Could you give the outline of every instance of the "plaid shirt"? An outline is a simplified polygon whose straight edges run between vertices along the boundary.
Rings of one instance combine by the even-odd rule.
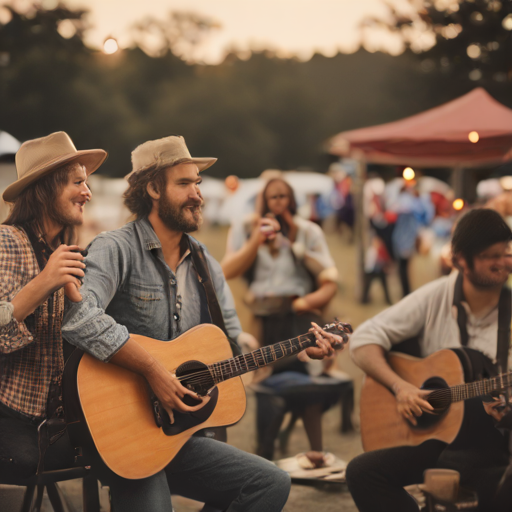
[[[48,299],[21,323],[13,319],[6,325],[0,327],[0,402],[17,412],[32,418],[45,417],[49,387],[51,383],[61,384],[63,368],[63,356],[61,328],[64,306],[64,293],[62,288],[54,293],[53,311],[50,311]],[[0,225],[0,301],[10,302],[24,286],[39,274],[39,268],[34,251],[25,232],[14,226]]]

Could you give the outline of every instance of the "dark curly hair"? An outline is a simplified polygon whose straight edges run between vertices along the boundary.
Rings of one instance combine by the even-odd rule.
[[[452,257],[454,265],[456,266],[456,259],[459,255],[463,257],[472,269],[474,257],[485,250],[489,247],[497,243],[510,241],[512,237],[512,232],[509,226],[498,212],[490,209],[481,208],[472,210],[459,219],[454,231],[452,238]]]
[[[136,218],[140,218],[148,216],[152,209],[153,205],[153,201],[147,190],[148,184],[152,182],[156,190],[160,192],[164,190],[166,185],[166,178],[167,174],[163,168],[156,165],[133,174],[128,179],[129,187],[123,195],[125,205]]]

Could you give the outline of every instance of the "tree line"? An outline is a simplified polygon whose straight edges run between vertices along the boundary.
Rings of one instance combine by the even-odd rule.
[[[430,23],[440,39],[431,50],[418,54],[409,44],[402,54],[394,56],[379,52],[371,53],[362,48],[354,53],[327,57],[316,54],[307,63],[291,58],[283,59],[268,51],[254,51],[248,59],[231,52],[218,66],[189,63],[182,51],[198,37],[206,37],[210,26],[199,18],[173,16],[158,23],[164,35],[161,50],[149,56],[143,49],[144,26],[138,26],[134,46],[109,56],[88,48],[84,42],[86,11],[69,8],[62,4],[51,11],[35,5],[28,14],[9,7],[11,19],[0,27],[0,127],[22,141],[58,130],[67,130],[79,148],[103,147],[111,154],[101,171],[112,176],[124,176],[130,169],[130,153],[140,142],[173,134],[183,134],[193,155],[219,157],[219,162],[211,172],[219,177],[235,174],[242,177],[254,177],[267,168],[325,170],[330,161],[324,150],[324,141],[340,131],[396,120],[448,101],[481,84],[497,99],[512,108],[512,83],[510,30],[499,30],[499,41],[483,20],[473,23],[475,8],[489,14],[492,27],[501,27],[512,3],[503,2],[503,11],[484,11],[490,0],[460,1],[461,9],[470,9],[461,22],[464,26],[458,37],[445,39],[435,8]],[[487,58],[480,77],[469,76],[476,63],[466,59],[468,41],[472,41],[471,31],[479,38],[477,43]],[[402,30],[407,21],[397,17],[390,30]],[[73,25],[74,35],[61,35],[63,22]],[[452,21],[446,17],[440,20],[447,25]],[[148,20],[148,26],[155,27],[155,20]]]

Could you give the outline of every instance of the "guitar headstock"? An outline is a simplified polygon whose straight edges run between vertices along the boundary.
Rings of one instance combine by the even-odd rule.
[[[350,324],[341,322],[338,318],[335,318],[334,322],[325,325],[322,329],[327,332],[341,336],[343,339],[344,344],[348,342],[348,335],[353,333],[353,329]]]

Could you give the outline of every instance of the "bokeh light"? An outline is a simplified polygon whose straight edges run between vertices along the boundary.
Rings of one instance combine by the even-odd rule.
[[[500,178],[499,182],[501,186],[504,191],[512,191],[512,176],[502,176],[504,177]]]
[[[109,38],[104,41],[103,49],[104,53],[109,55],[113,54],[117,52],[119,48],[117,41],[113,38]]]
[[[476,59],[480,57],[482,52],[481,51],[480,47],[476,44],[472,44],[467,47],[467,54],[470,58],[475,59]]]
[[[57,29],[59,33],[62,37],[66,39],[70,39],[75,35],[77,31],[75,26],[72,20],[68,19],[60,21],[57,28]]]
[[[6,25],[6,24],[10,22],[12,18],[12,14],[11,11],[4,6],[0,6],[0,24]]]
[[[512,31],[512,14],[508,14],[502,21],[502,25],[505,30],[507,30]]]
[[[468,135],[469,142],[476,143],[479,141],[479,136],[478,132],[475,131],[471,131]]]
[[[458,198],[453,201],[452,205],[454,209],[454,210],[459,211],[464,207],[464,200],[460,198]]]
[[[415,178],[415,174],[414,170],[410,167],[406,167],[403,171],[403,178],[408,181],[412,180]]]

